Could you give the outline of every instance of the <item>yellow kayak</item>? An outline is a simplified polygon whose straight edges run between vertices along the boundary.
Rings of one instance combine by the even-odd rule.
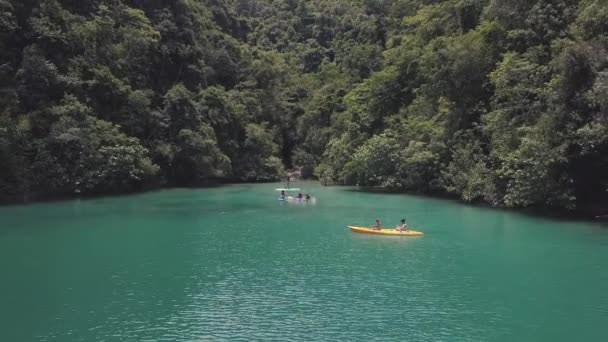
[[[387,229],[375,230],[371,228],[366,227],[362,227],[348,226],[348,227],[352,232],[364,234],[376,234],[380,235],[401,236],[421,236],[424,234],[421,232],[411,230],[403,231],[398,231],[394,229]]]

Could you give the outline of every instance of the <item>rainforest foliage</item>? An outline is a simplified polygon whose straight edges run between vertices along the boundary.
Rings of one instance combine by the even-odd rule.
[[[0,0],[0,197],[6,199],[131,191],[153,185],[192,185],[215,181],[268,181],[284,176],[285,167],[299,166],[325,183],[354,184],[423,193],[452,193],[467,201],[484,201],[496,206],[578,208],[606,202],[608,182],[608,4],[602,0],[59,0]]]

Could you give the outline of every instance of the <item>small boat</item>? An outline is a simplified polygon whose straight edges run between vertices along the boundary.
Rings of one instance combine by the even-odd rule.
[[[399,231],[394,229],[386,229],[376,230],[369,227],[365,227],[347,226],[352,232],[364,234],[390,235],[391,236],[420,236],[424,235],[422,232],[410,230],[403,231]]]

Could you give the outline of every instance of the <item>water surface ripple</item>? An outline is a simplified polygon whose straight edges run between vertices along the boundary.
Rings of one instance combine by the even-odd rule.
[[[601,225],[536,218],[510,212],[465,206],[456,202],[401,195],[371,194],[301,182],[300,186],[320,199],[316,205],[295,205],[276,202],[275,184],[230,186],[199,190],[177,189],[126,197],[60,202],[0,208],[0,341],[318,341],[604,341],[608,336],[608,271],[608,229]],[[395,225],[401,217],[427,235],[420,238],[408,238],[356,235],[346,229],[347,224],[370,225],[377,216],[387,225]]]

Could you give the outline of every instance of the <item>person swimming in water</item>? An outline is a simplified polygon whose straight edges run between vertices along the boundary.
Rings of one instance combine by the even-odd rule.
[[[281,191],[279,199],[284,200],[286,199],[285,191]]]
[[[311,197],[307,192],[305,195],[305,199],[307,203],[310,202],[311,198]]]
[[[297,198],[298,201],[301,201],[303,198],[302,193],[298,193]]]

